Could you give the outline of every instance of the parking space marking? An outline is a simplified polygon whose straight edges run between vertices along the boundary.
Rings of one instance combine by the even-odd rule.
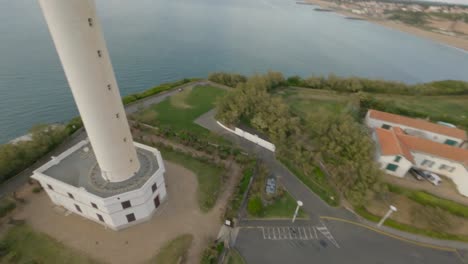
[[[334,245],[338,248],[340,247],[328,229],[324,224],[320,226],[262,226],[256,227],[261,229],[263,239],[268,240],[319,240],[318,232],[322,235]]]

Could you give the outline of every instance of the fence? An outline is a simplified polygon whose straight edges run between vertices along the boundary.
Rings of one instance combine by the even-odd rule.
[[[275,146],[275,145],[270,142],[267,141],[260,138],[256,135],[251,134],[241,129],[237,128],[236,126],[234,130],[233,130],[227,127],[218,121],[217,120],[218,125],[231,132],[252,142],[269,150],[273,152],[275,152],[276,147]]]

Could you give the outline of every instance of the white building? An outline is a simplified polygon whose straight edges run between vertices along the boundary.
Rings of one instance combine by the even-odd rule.
[[[407,134],[427,139],[433,141],[454,146],[462,146],[467,140],[467,136],[465,131],[460,129],[436,124],[425,120],[412,118],[379,111],[370,109],[366,115],[365,120],[367,126],[373,128],[379,127],[389,129],[396,126],[400,127]]]
[[[164,177],[165,168],[159,150],[133,142],[122,101],[96,11],[94,0],[40,0],[40,4],[80,114],[89,139],[79,143],[36,170],[32,177],[40,182],[54,203],[82,216],[117,230],[148,219],[157,209],[166,196]]]
[[[419,137],[407,134],[404,130],[397,126],[393,126],[389,128],[376,127],[373,132],[373,138],[376,142],[377,147],[376,158],[379,163],[382,170],[389,174],[399,177],[404,177],[412,167],[413,167],[448,177],[454,182],[459,192],[464,196],[468,196],[468,150]]]

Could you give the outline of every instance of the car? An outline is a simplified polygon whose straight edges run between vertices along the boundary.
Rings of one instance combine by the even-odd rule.
[[[425,176],[424,172],[414,168],[412,168],[411,167],[410,172],[417,180],[421,181],[425,179],[426,178],[426,174]]]
[[[441,179],[437,174],[430,172],[426,172],[424,173],[428,176],[425,179],[432,183],[432,184],[436,186],[440,184],[441,183]]]

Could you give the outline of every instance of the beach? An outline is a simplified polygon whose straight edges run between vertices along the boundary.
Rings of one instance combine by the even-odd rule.
[[[416,27],[408,25],[398,21],[387,20],[381,19],[376,19],[361,15],[355,14],[346,10],[344,10],[337,6],[334,2],[319,0],[305,0],[306,4],[307,3],[313,4],[325,9],[329,9],[335,12],[343,15],[347,17],[358,18],[390,28],[411,34],[417,36],[424,38],[430,39],[439,43],[451,46],[468,52],[468,40],[460,37],[452,36],[434,32],[426,30]]]

